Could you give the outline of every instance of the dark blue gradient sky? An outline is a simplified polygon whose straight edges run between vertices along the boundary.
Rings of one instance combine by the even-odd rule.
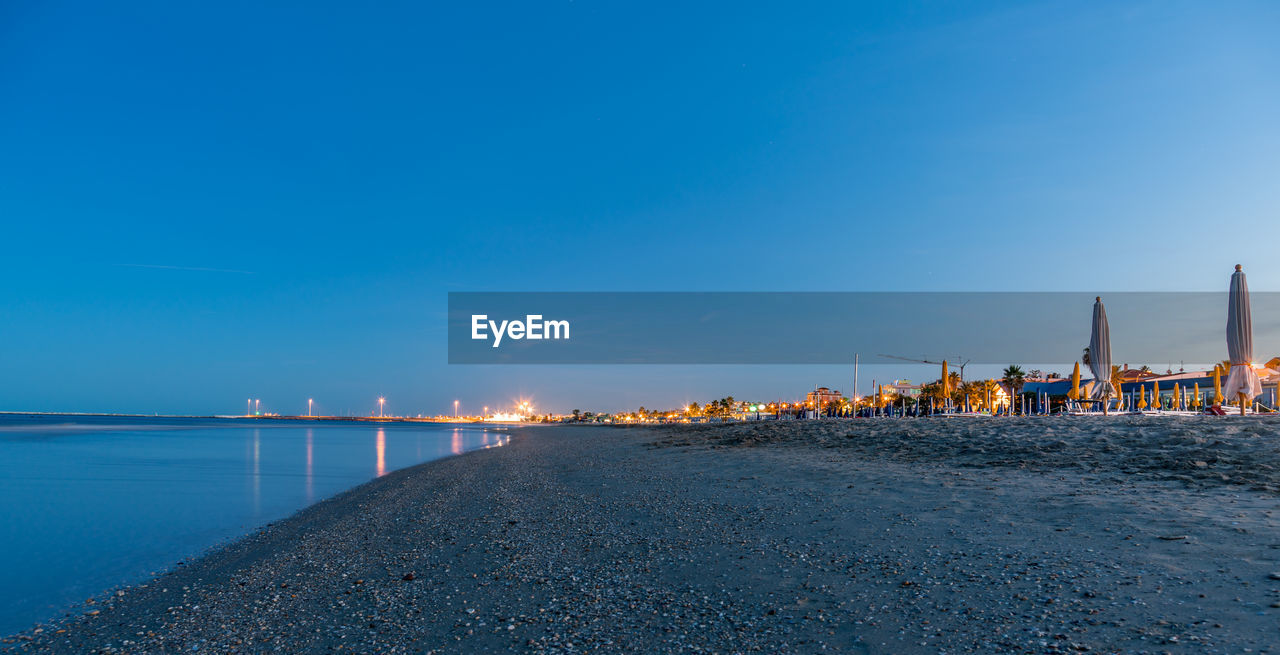
[[[1233,264],[1243,263],[1255,289],[1280,289],[1280,184],[1280,7],[1272,3],[900,3],[706,4],[634,2],[481,3],[102,3],[17,0],[0,4],[0,273],[0,410],[235,412],[252,396],[274,411],[303,412],[308,396],[327,412],[369,413],[384,394],[390,410],[412,414],[501,405],[523,394],[547,409],[660,407],[721,396],[788,398],[818,383],[848,389],[853,373],[842,367],[469,367],[446,365],[445,314],[447,291],[602,290],[1224,290]],[[924,377],[934,371],[889,367],[863,375]]]

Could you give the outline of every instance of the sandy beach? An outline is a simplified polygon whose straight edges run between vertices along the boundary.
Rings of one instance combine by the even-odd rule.
[[[37,626],[3,645],[19,653],[272,652],[475,653],[479,652],[898,653],[1260,653],[1280,651],[1280,531],[1276,516],[1276,422],[1199,419],[1028,419],[869,420],[640,428],[571,426],[521,428],[508,445],[400,470],[319,504],[147,583],[97,598],[54,624]]]

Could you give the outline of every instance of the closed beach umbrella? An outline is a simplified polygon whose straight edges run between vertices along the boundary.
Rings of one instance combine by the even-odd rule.
[[[1093,309],[1092,326],[1090,342],[1090,357],[1089,366],[1095,380],[1092,398],[1102,401],[1103,413],[1107,414],[1107,402],[1110,397],[1115,394],[1115,389],[1110,380],[1112,372],[1111,363],[1112,359],[1109,332],[1109,326],[1104,306],[1101,302],[1100,297],[1096,297]]]
[[[1247,281],[1240,265],[1236,265],[1230,285],[1227,326],[1226,330],[1228,353],[1231,366],[1225,385],[1224,392],[1228,397],[1239,397],[1242,416],[1249,400],[1261,394],[1261,384],[1252,365],[1253,352],[1251,310]]]
[[[1224,399],[1222,392],[1221,375],[1221,366],[1215,364],[1213,373],[1214,385],[1214,405],[1220,405],[1223,403]]]
[[[1140,386],[1137,391],[1139,399],[1136,406],[1140,409],[1146,409],[1148,405],[1146,397],[1145,387]]]
[[[1194,398],[1192,404],[1193,409],[1195,408],[1199,408],[1201,404],[1201,395],[1199,387],[1197,381],[1194,385]]]
[[[1173,409],[1180,409],[1182,405],[1182,400],[1181,385],[1175,385],[1174,389],[1173,404]]]
[[[992,386],[990,382],[986,386],[986,396],[985,401],[986,407],[989,413],[994,413],[992,405]]]
[[[1156,409],[1160,409],[1162,405],[1162,402],[1158,380],[1153,382],[1152,402],[1151,406]]]
[[[1071,379],[1072,383],[1071,389],[1069,393],[1069,397],[1074,400],[1078,400],[1080,397],[1080,370],[1079,361],[1075,362]]]
[[[949,382],[949,378],[948,365],[946,360],[943,360],[942,365],[942,392],[943,390],[944,403],[950,399],[951,393]]]

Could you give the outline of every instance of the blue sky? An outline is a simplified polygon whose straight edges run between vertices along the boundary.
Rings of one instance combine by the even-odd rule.
[[[852,373],[836,367],[463,367],[446,365],[444,314],[447,291],[605,290],[1225,290],[1232,264],[1244,263],[1254,290],[1280,290],[1280,184],[1280,7],[1272,3],[805,3],[800,5],[591,2],[452,4],[69,2],[15,0],[0,7],[0,201],[5,256],[0,259],[0,409],[232,413],[251,395],[275,411],[302,411],[309,396],[327,411],[369,413],[384,394],[390,408],[415,415],[532,396],[546,409],[661,407],[723,395],[789,397],[817,384],[846,387]],[[920,369],[886,367],[877,374],[922,377]]]

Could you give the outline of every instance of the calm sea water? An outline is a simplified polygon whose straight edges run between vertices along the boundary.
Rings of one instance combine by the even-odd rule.
[[[85,599],[122,584],[138,582],[157,572],[306,506],[395,469],[476,449],[504,445],[510,437],[502,429],[438,424],[384,424],[263,420],[0,415],[0,602],[0,634],[8,635],[79,608]]]

